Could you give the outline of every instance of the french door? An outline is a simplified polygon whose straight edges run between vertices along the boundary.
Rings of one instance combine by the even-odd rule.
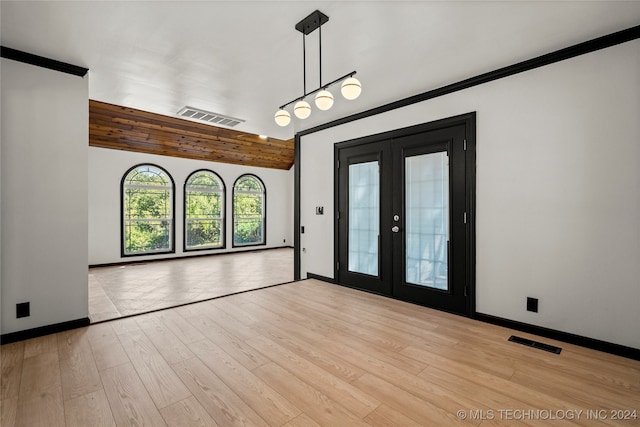
[[[376,140],[347,142],[336,146],[337,166],[337,250],[336,277],[339,283],[447,311],[471,316],[473,310],[472,289],[472,228],[469,220],[473,189],[468,174],[474,173],[474,164],[469,166],[467,140],[468,124],[463,122],[446,126],[433,125],[432,129]]]

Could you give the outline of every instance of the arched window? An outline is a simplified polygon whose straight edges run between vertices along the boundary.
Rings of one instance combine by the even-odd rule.
[[[136,165],[127,171],[122,180],[122,255],[126,256],[174,252],[173,235],[174,237],[173,202],[174,184],[170,175],[161,167],[149,164]]]
[[[264,184],[257,176],[247,174],[239,177],[236,181],[233,188],[233,246],[240,246],[261,245],[266,244],[266,190]]]
[[[185,216],[185,251],[219,248],[224,248],[225,188],[223,181],[216,173],[208,170],[199,170],[192,173],[185,182],[184,200],[185,204],[184,210]]]

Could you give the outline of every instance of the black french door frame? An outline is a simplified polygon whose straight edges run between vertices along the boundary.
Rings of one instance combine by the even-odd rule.
[[[476,297],[475,282],[475,222],[476,182],[476,130],[475,126],[476,116],[475,112],[474,112],[409,127],[363,137],[334,144],[334,279],[340,285],[350,287],[349,284],[339,283],[339,270],[338,266],[340,249],[340,244],[344,244],[340,239],[338,212],[340,205],[340,171],[338,167],[339,155],[340,150],[383,141],[463,125],[465,134],[465,208],[466,216],[465,239],[465,266],[464,279],[465,287],[468,298],[468,303],[464,313],[458,313],[474,318]],[[395,296],[384,294],[389,297],[396,298]]]

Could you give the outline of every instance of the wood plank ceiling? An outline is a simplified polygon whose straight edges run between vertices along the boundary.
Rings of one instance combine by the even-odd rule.
[[[89,146],[209,161],[288,170],[293,165],[294,153],[294,139],[284,140],[269,138],[265,139],[253,134],[244,133],[234,130],[148,112],[131,108],[90,100],[89,105]]]

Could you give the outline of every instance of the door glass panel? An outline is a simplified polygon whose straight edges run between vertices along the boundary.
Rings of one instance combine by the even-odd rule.
[[[434,153],[414,156],[405,158],[405,196],[406,222],[405,226],[406,248],[406,282],[417,285],[443,290],[449,290],[448,278],[449,202],[449,174],[448,157],[446,152]]]
[[[348,271],[377,276],[379,271],[378,258],[379,247],[378,243],[379,229],[379,198],[380,190],[378,161],[370,162],[349,165],[349,208],[348,225]]]

